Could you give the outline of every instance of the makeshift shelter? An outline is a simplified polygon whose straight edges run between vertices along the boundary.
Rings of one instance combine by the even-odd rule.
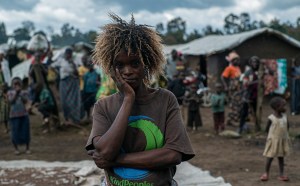
[[[287,35],[269,28],[260,29],[229,35],[212,35],[197,39],[185,44],[169,46],[165,46],[164,50],[166,54],[173,49],[175,49],[182,52],[190,68],[194,70],[197,65],[200,65],[200,70],[202,73],[207,75],[208,85],[210,88],[219,80],[222,72],[228,64],[225,57],[230,51],[234,50],[241,56],[241,64],[242,72],[249,58],[255,55],[262,59],[286,59],[287,63],[288,75],[291,64],[293,58],[299,57],[300,53],[300,42]]]

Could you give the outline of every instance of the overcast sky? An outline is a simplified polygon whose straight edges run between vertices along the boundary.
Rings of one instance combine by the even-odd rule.
[[[111,11],[128,20],[130,19],[130,14],[133,13],[137,23],[150,25],[154,26],[160,22],[166,23],[170,20],[179,16],[187,22],[187,27],[188,31],[195,29],[201,29],[207,25],[211,25],[215,28],[222,28],[224,23],[224,17],[230,13],[239,14],[243,12],[249,13],[252,20],[262,20],[267,22],[276,17],[283,22],[288,21],[295,23],[297,18],[300,17],[300,0],[0,0],[0,22],[5,22],[9,35],[15,29],[21,26],[21,22],[25,20],[30,20],[34,22],[37,30],[41,29],[46,31],[47,26],[52,26],[57,33],[64,23],[69,23],[84,32],[90,30],[98,30],[100,26],[110,21],[106,13]]]

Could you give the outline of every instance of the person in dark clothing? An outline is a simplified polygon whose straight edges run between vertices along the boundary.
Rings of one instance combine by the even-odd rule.
[[[250,69],[246,71],[244,76],[243,79],[243,88],[245,92],[242,99],[243,100],[243,104],[240,115],[240,120],[239,133],[242,133],[245,128],[245,126],[246,120],[249,114],[249,109],[252,109],[254,118],[256,119],[255,115],[256,111],[257,100],[258,80],[258,69],[260,61],[258,57],[254,56],[249,59],[249,63]]]
[[[187,125],[189,129],[197,130],[199,129],[197,128],[202,126],[202,121],[199,108],[200,108],[201,100],[201,95],[199,95],[197,94],[197,90],[198,88],[196,84],[192,84],[191,86],[191,90],[190,91],[186,97],[186,101],[188,102],[188,123]]]
[[[91,115],[90,114],[91,107],[92,108],[96,101],[96,95],[101,81],[100,77],[94,69],[93,65],[90,60],[90,63],[86,66],[90,69],[89,70],[83,77],[83,81],[84,81],[83,85],[82,95],[84,110],[88,119],[90,119]]]
[[[299,58],[295,60],[291,70],[292,71],[292,75],[291,84],[292,84],[291,89],[291,114],[293,115],[300,114],[300,60]]]
[[[180,73],[176,75],[172,81],[168,84],[168,90],[169,90],[175,95],[178,102],[180,108],[181,114],[184,124],[188,123],[187,122],[187,110],[185,106],[184,108],[183,102],[186,91],[186,86],[184,83],[184,74],[185,73],[181,72]]]
[[[184,96],[186,91],[186,87],[183,81],[184,79],[184,74],[182,73],[178,73],[180,74],[177,74],[174,78],[169,84],[167,89],[171,91],[176,97],[179,104],[180,105],[182,105]]]

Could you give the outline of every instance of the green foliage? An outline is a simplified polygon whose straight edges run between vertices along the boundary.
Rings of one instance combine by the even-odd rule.
[[[252,21],[249,13],[244,12],[238,15],[231,13],[227,15],[224,19],[224,26],[222,30],[215,28],[211,25],[208,25],[200,30],[195,29],[191,32],[187,34],[187,22],[180,17],[176,17],[165,24],[159,22],[156,26],[156,30],[161,36],[163,40],[163,43],[168,45],[185,43],[208,35],[216,35],[233,34],[251,30],[265,27],[269,27],[275,30],[277,30],[290,36],[300,41],[300,16],[295,21],[295,23],[287,22],[280,22],[280,20],[276,18],[267,23],[261,20],[256,20]],[[94,45],[95,38],[97,37],[97,32],[92,30],[85,33],[83,33],[78,29],[66,22],[61,28],[60,33],[55,33],[53,28],[49,25],[46,30],[48,34],[51,39],[51,43],[57,46],[71,45],[80,41],[88,43]],[[13,35],[16,41],[29,40],[35,30],[35,26],[33,22],[29,21],[23,21],[21,27],[14,30]],[[6,31],[5,24],[0,22],[0,43],[6,43],[8,38]]]
[[[252,21],[250,15],[244,12],[238,15],[231,13],[227,15],[224,19],[224,25],[223,30],[212,28],[214,26],[208,25],[201,30],[201,32],[195,29],[190,33],[186,33],[186,22],[179,17],[169,21],[166,26],[166,30],[162,23],[157,24],[156,29],[161,35],[164,43],[168,45],[185,43],[208,35],[217,35],[230,34],[234,34],[261,28],[268,27],[281,32],[290,36],[300,41],[300,17],[296,19],[296,23],[292,24],[291,22],[287,22],[281,23],[279,19],[274,19],[267,23],[263,21],[258,21],[256,20]]]
[[[26,20],[28,21],[23,21],[22,23],[22,27],[18,28],[13,31],[13,36],[16,41],[28,40],[32,37],[31,36],[35,29],[34,23],[30,21]]]
[[[30,34],[28,30],[22,27],[23,28],[18,28],[13,31],[13,35],[15,40],[18,41],[25,40],[29,40],[31,38]]]
[[[78,42],[86,42],[90,44],[94,44],[94,42],[97,36],[97,32],[92,30],[85,33],[82,33],[79,29],[75,28],[68,23],[65,23],[61,28],[61,33],[59,34],[52,34],[51,37],[51,43],[56,46],[62,46],[71,45]]]
[[[8,38],[7,34],[6,33],[6,28],[4,23],[2,23],[4,22],[0,23],[0,45],[2,43],[6,43]]]
[[[191,41],[202,37],[202,36],[195,28],[192,33],[191,31],[191,33],[187,35],[186,42],[190,42]]]

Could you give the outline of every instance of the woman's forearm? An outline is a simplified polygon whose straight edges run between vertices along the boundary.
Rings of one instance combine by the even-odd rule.
[[[121,144],[122,146],[128,123],[128,118],[130,115],[132,107],[134,100],[125,98],[118,113],[114,121],[109,129],[104,135],[100,137],[96,137],[93,141],[93,143],[96,149],[102,156],[108,160],[113,160],[117,157],[120,152]]]
[[[174,166],[178,164],[182,161],[182,154],[179,152],[174,150],[163,148],[159,149],[132,153],[120,154],[115,161],[115,165],[117,166],[121,166],[134,168],[147,169],[161,169]]]

